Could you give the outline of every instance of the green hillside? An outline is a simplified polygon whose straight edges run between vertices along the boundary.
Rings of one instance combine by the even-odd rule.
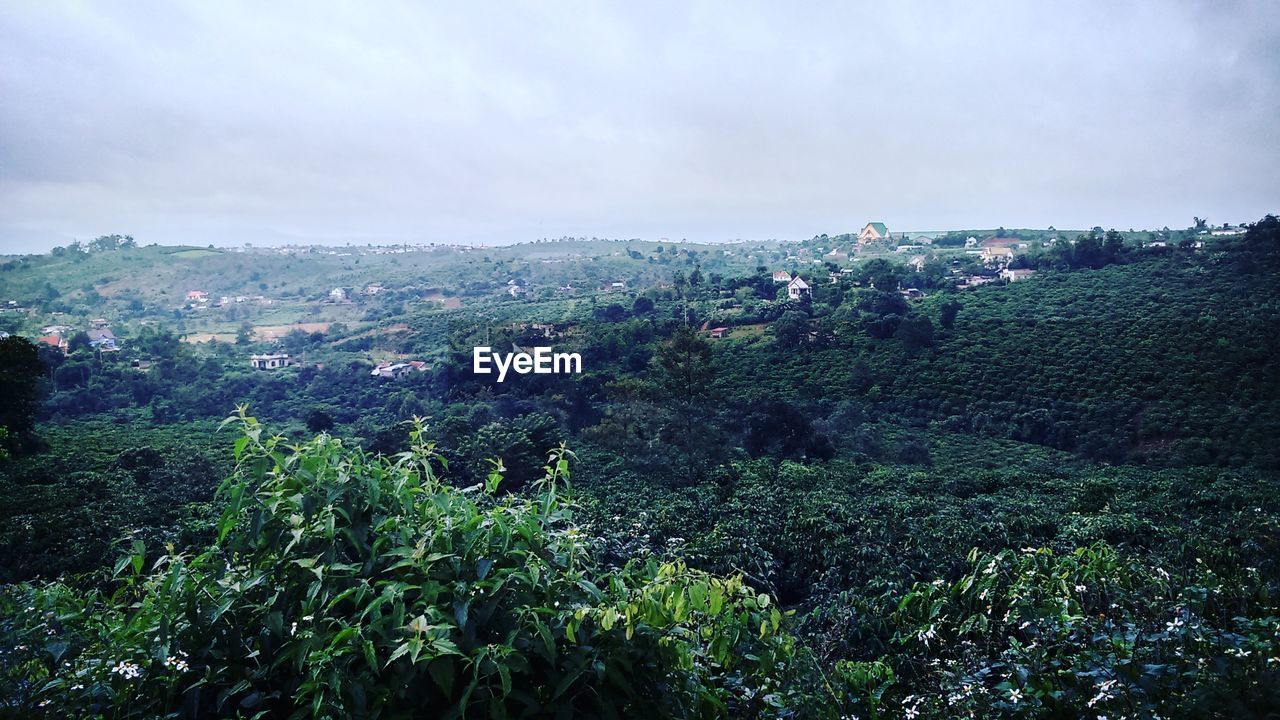
[[[1280,596],[1280,369],[1276,366],[1280,221],[1268,216],[1244,234],[1005,232],[903,253],[890,244],[828,259],[837,238],[733,246],[568,240],[498,249],[324,252],[126,247],[8,259],[0,274],[8,332],[31,337],[65,324],[66,350],[14,336],[1,341],[5,388],[30,402],[6,409],[0,583],[0,696],[28,715],[48,701],[64,715],[309,713],[386,717],[428,713],[550,716],[560,706],[587,715],[858,717],[1251,717],[1280,709],[1276,597]],[[471,365],[474,347],[551,347],[582,355],[582,374],[476,375]],[[255,370],[250,356],[287,352],[288,367]],[[791,298],[776,270],[803,277],[810,289]],[[242,404],[259,417],[215,429]],[[1011,262],[981,257],[990,248],[1013,248]],[[186,300],[193,288],[218,299]]]

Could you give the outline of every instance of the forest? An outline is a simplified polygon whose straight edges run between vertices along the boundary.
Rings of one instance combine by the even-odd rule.
[[[1203,231],[959,231],[938,237],[917,263],[888,247],[841,259],[851,238],[821,236],[805,242],[718,247],[577,238],[476,252],[441,247],[383,254],[249,253],[146,247],[123,235],[0,264],[0,296],[14,298],[0,319],[0,444],[0,716],[25,717],[525,717],[1260,717],[1280,713],[1280,339],[1280,220],[1268,215],[1237,235]],[[473,347],[540,347],[581,354],[582,374],[495,377],[471,372]],[[1020,249],[1008,269],[1036,272],[1007,282],[964,248],[979,233]],[[811,291],[793,297],[774,274],[806,278]],[[287,353],[289,366],[262,371],[249,358]],[[181,298],[200,286],[227,303]],[[43,329],[66,325],[65,347]]]

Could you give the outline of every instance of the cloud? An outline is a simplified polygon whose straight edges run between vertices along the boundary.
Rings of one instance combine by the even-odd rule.
[[[703,239],[793,237],[850,230],[871,218],[905,229],[989,226],[1179,226],[1198,215],[1232,223],[1256,219],[1280,197],[1280,142],[1272,125],[1280,113],[1280,55],[1268,30],[1280,19],[1275,3],[911,4],[865,7],[836,3],[793,8],[764,3],[510,4],[485,9],[389,3],[377,5],[186,3],[105,4],[52,2],[6,8],[0,21],[0,251],[28,251],[108,232],[131,233],[144,242],[511,242],[564,234]]]

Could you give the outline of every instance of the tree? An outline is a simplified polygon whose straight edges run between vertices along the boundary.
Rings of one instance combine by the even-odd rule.
[[[0,429],[4,429],[4,437],[0,439],[0,446],[15,454],[31,449],[35,446],[34,429],[39,400],[39,384],[44,372],[36,346],[24,338],[11,336],[0,340],[0,397],[5,398],[0,404]]]
[[[334,420],[328,413],[321,409],[317,408],[310,411],[307,416],[305,422],[308,429],[311,433],[327,432],[333,429],[334,425]]]
[[[795,310],[787,310],[771,325],[779,347],[793,347],[802,343],[807,337],[809,328],[808,317],[805,313]]]
[[[964,308],[960,302],[953,300],[948,300],[941,305],[940,310],[940,324],[945,329],[951,329],[960,310]]]
[[[696,291],[703,283],[703,275],[699,267],[695,267],[690,273],[688,277],[688,282],[690,289]]]
[[[1103,241],[1102,252],[1104,257],[1107,262],[1112,262],[1118,259],[1124,248],[1124,243],[1123,236],[1117,231],[1113,229],[1107,232]]]
[[[834,446],[826,435],[816,432],[807,414],[787,403],[775,400],[768,400],[758,406],[756,410],[748,416],[745,425],[744,449],[753,457],[767,455],[779,458],[802,459],[806,458],[829,459],[835,455]]]
[[[68,341],[67,354],[73,354],[80,351],[91,351],[92,349],[90,338],[86,332],[81,331],[72,335]]]
[[[710,396],[715,372],[710,344],[690,326],[681,324],[673,334],[670,340],[662,345],[652,359],[655,381],[666,413],[659,437],[673,447],[681,479],[687,482],[694,480],[718,445],[712,419]]]
[[[912,315],[905,318],[897,327],[895,335],[902,343],[905,351],[910,355],[918,354],[923,348],[932,346],[934,342],[934,329],[932,323],[928,317],[921,315]]]

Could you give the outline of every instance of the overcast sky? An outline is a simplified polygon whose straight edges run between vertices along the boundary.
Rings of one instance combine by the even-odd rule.
[[[1280,208],[1280,2],[838,3],[581,3],[493,3],[487,12],[465,8],[472,3],[19,2],[0,4],[0,252],[36,251],[109,233],[133,234],[141,243],[422,242],[506,243],[561,235],[706,240],[795,238],[854,230],[873,219],[895,230],[995,227],[1186,227],[1194,214],[1235,225]]]

